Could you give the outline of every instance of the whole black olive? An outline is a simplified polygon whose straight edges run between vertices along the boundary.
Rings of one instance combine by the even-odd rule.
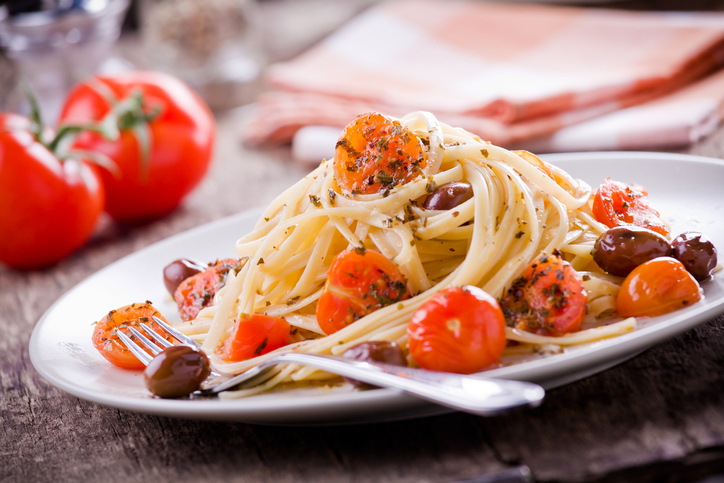
[[[473,197],[473,191],[472,187],[469,183],[461,182],[451,182],[438,188],[429,195],[425,201],[424,206],[425,210],[449,210],[458,206]]]
[[[163,271],[165,285],[169,293],[173,295],[180,283],[190,277],[207,269],[208,265],[193,259],[183,258],[174,261],[165,267]]]
[[[640,264],[659,257],[670,256],[671,248],[667,239],[654,231],[632,225],[614,227],[605,232],[595,243],[592,253],[594,261],[605,271],[611,274],[624,277]]]
[[[687,232],[676,237],[672,243],[672,256],[680,261],[691,275],[699,281],[707,280],[717,265],[717,251],[713,244],[707,236],[697,232]]]
[[[407,360],[401,348],[395,342],[383,341],[370,341],[361,343],[352,347],[343,353],[341,357],[353,360],[371,362],[379,362],[401,366],[407,366]],[[357,387],[372,387],[372,386],[353,379],[345,378],[346,381]]]
[[[154,394],[162,398],[175,398],[185,396],[198,389],[202,382],[210,375],[210,365],[208,357],[197,349],[187,346],[179,345],[168,347],[154,357],[150,364],[145,368],[144,377],[147,388]]]

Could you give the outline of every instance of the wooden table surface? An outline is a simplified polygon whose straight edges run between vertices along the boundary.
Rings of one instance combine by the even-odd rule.
[[[143,247],[190,228],[266,203],[306,173],[306,168],[292,163],[288,147],[262,151],[247,150],[238,143],[236,115],[229,114],[218,117],[218,142],[213,166],[207,178],[176,212],[163,220],[138,228],[122,229],[105,220],[88,246],[56,266],[43,271],[23,273],[0,267],[0,481],[207,482],[375,481],[448,482],[492,474],[521,465],[529,467],[536,481],[693,481],[724,469],[724,319],[719,317],[605,372],[548,392],[542,407],[487,419],[459,413],[408,421],[351,426],[287,427],[172,419],[128,412],[77,399],[48,384],[32,367],[28,354],[28,342],[35,323],[58,297],[99,269]],[[724,158],[724,127],[719,132],[682,152]]]

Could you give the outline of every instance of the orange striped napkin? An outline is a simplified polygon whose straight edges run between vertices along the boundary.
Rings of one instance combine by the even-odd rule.
[[[686,109],[705,115],[697,93],[676,96],[683,87],[696,90],[695,82],[724,65],[724,13],[651,13],[554,6],[435,0],[396,0],[370,8],[310,50],[291,61],[270,66],[267,77],[274,89],[260,97],[253,122],[246,127],[245,140],[252,144],[288,142],[299,128],[310,125],[344,126],[357,115],[374,109],[397,117],[413,110],[429,110],[445,122],[465,128],[499,145],[512,146],[535,138],[538,145],[568,151],[567,138],[579,149],[600,149],[601,142],[586,143],[574,130],[600,119],[630,127],[631,119],[645,120],[648,128],[637,131],[646,138],[637,138],[638,145],[651,148],[670,141],[672,129],[682,131],[677,139],[690,140],[693,114]],[[674,101],[667,113],[682,122],[647,116],[629,107]],[[709,113],[700,121],[709,127],[724,103],[724,89],[719,89],[702,87],[716,114]],[[606,148],[617,149],[628,147],[610,125]]]

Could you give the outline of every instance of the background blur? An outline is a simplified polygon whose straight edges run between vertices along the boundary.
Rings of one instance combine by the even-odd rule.
[[[264,87],[263,69],[271,63],[290,59],[316,43],[360,12],[379,1],[374,0],[13,0],[0,0],[0,109],[21,112],[26,109],[20,84],[21,74],[29,80],[41,99],[47,121],[52,120],[66,91],[77,81],[97,72],[113,72],[124,69],[138,68],[162,70],[178,75],[200,93],[215,111],[219,112],[250,103]],[[682,0],[558,1],[545,0],[538,3],[643,10],[724,11],[724,0]]]

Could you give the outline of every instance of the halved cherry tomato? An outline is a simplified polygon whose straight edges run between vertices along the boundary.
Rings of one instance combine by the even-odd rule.
[[[543,335],[559,336],[579,329],[586,312],[587,294],[583,286],[581,277],[571,266],[558,255],[542,255],[531,264],[504,294],[500,302],[508,326]]]
[[[426,369],[467,374],[479,371],[490,365],[498,362],[506,346],[505,321],[502,310],[495,299],[480,288],[473,286],[447,288],[439,292],[424,304],[414,313],[407,330],[410,354],[419,366]]]
[[[699,284],[679,260],[669,257],[660,257],[644,263],[635,268],[626,278],[620,288],[617,298],[617,310],[620,316],[624,317],[653,316],[665,314],[690,305],[701,299],[701,290]]]
[[[334,333],[368,314],[383,307],[411,297],[404,276],[393,262],[380,253],[372,250],[350,249],[339,253],[333,260],[328,273],[328,277],[316,309],[316,314],[319,325],[327,335]]]
[[[143,303],[136,303],[111,311],[97,323],[94,329],[92,339],[94,347],[99,351],[104,358],[117,367],[137,370],[144,369],[144,365],[120,340],[116,332],[120,330],[134,341],[138,342],[137,337],[129,331],[127,327],[132,327],[144,333],[139,323],[144,323],[153,329],[159,334],[166,334],[165,330],[152,320],[153,315],[165,321],[167,320],[152,306],[151,302],[147,301]],[[174,341],[170,335],[165,336],[170,343]]]
[[[281,347],[287,344],[290,331],[290,324],[284,319],[258,314],[253,314],[248,317],[238,319],[231,335],[220,347],[220,355],[225,361],[232,362],[245,360],[265,354]]]
[[[178,309],[182,320],[186,321],[194,319],[203,308],[213,305],[213,299],[216,294],[225,284],[230,270],[235,269],[240,269],[247,259],[226,259],[224,260],[219,260],[212,264],[204,271],[186,279],[179,284],[174,294],[174,298],[177,303]]]
[[[398,121],[394,121],[379,113],[368,113],[360,116],[346,127],[336,146],[334,161],[335,179],[345,195],[368,194],[388,191],[398,185],[408,182],[421,173],[427,162],[427,155],[422,143],[418,136],[401,125]]]
[[[669,230],[657,211],[650,205],[646,189],[638,185],[631,185],[606,178],[595,193],[592,209],[595,219],[611,228],[624,225],[634,225],[652,230],[664,236],[668,236]]]

